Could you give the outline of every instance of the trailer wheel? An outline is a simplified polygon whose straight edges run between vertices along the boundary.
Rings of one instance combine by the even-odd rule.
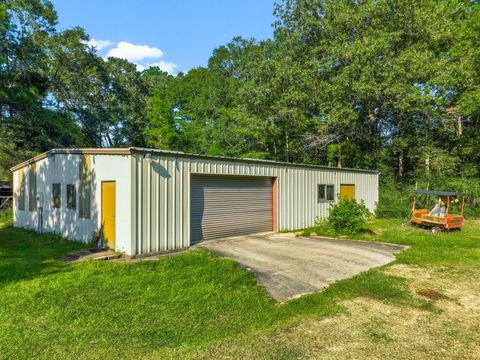
[[[439,233],[441,232],[441,228],[437,227],[433,227],[431,230],[432,233],[437,234],[435,233]]]

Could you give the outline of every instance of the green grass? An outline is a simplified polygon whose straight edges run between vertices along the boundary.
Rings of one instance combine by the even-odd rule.
[[[434,234],[428,229],[414,227],[398,219],[377,219],[367,223],[364,228],[365,231],[359,234],[346,236],[334,233],[330,230],[323,232],[322,228],[309,228],[301,230],[301,236],[309,236],[313,234],[324,236],[360,240],[390,243],[410,246],[412,248],[397,255],[397,263],[411,264],[425,266],[457,266],[463,268],[468,268],[477,264],[480,259],[480,221],[476,220],[466,221],[466,226],[460,231],[443,232]]]
[[[199,350],[239,337],[272,332],[306,319],[333,316],[342,312],[341,300],[366,297],[401,306],[425,307],[425,303],[411,296],[405,279],[385,274],[381,269],[372,269],[353,278],[335,283],[324,292],[310,295],[282,304],[277,303],[269,297],[250,272],[240,268],[232,261],[223,259],[205,250],[195,250],[153,261],[122,263],[91,261],[73,265],[65,265],[57,260],[60,256],[85,245],[67,241],[53,235],[39,235],[29,231],[0,225],[0,358],[39,358],[191,357]],[[480,237],[476,224],[470,223],[462,232],[433,235],[422,230],[401,226],[398,221],[381,221],[369,224],[382,234],[362,236],[378,241],[411,245],[410,249],[398,255],[398,262],[428,266],[467,267],[476,265],[480,259]],[[371,335],[383,338],[383,334],[372,329]]]
[[[397,255],[397,262],[400,263],[427,266],[442,266],[464,268],[468,268],[478,265],[480,258],[480,222],[474,220],[466,222],[466,226],[460,231],[445,232],[434,234],[428,229],[416,228],[409,225],[402,225],[401,220],[384,219],[380,219],[367,224],[367,228],[379,234],[377,236],[367,232],[355,238],[359,239],[391,243],[411,246],[410,250],[401,253]]]

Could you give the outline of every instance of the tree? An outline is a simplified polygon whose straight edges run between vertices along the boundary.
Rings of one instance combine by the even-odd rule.
[[[175,149],[178,145],[179,134],[175,122],[176,103],[175,94],[175,78],[167,73],[162,71],[157,66],[144,71],[141,77],[147,89],[146,112],[146,119],[149,121],[145,131],[148,145],[168,150]]]
[[[277,7],[276,41],[280,43],[279,48],[287,53],[281,58],[288,58],[291,67],[302,69],[311,83],[303,89],[314,104],[312,116],[322,119],[323,124],[314,138],[323,137],[334,138],[342,150],[347,144],[363,156],[350,158],[348,166],[376,167],[383,159],[379,157],[384,146],[390,149],[389,156],[396,156],[396,165],[392,165],[399,177],[407,177],[416,168],[424,166],[417,154],[429,148],[442,146],[437,141],[445,120],[445,108],[455,106],[455,94],[460,90],[455,82],[460,70],[452,60],[456,33],[459,29],[472,29],[467,20],[477,11],[473,3],[457,1],[365,1],[357,2],[345,1],[287,0]],[[456,113],[457,118],[465,115]]]
[[[51,62],[52,86],[51,91],[52,97],[51,106],[66,111],[71,114],[84,133],[86,142],[89,146],[108,147],[132,144],[144,147],[146,141],[143,132],[145,125],[145,120],[143,114],[145,90],[135,66],[124,59],[110,58],[104,60],[96,55],[94,49],[88,47],[87,43],[88,37],[82,29],[78,28],[62,32],[53,38],[51,47],[52,51]]]
[[[51,2],[47,0],[5,0],[0,5],[0,140],[2,147],[0,157],[0,176],[5,177],[8,173],[8,166],[32,155],[56,147],[103,146],[122,146],[129,145],[146,146],[145,130],[146,120],[144,111],[146,90],[135,65],[125,60],[110,58],[105,61],[96,55],[95,51],[86,44],[89,38],[83,29],[75,28],[60,32],[56,30],[57,16]]]

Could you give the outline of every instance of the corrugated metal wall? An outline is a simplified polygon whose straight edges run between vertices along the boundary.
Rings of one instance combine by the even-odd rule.
[[[69,155],[57,154],[48,157],[37,162],[34,167],[30,165],[14,172],[14,179],[21,175],[22,170],[27,176],[24,177],[26,182],[25,201],[26,205],[24,210],[17,206],[14,207],[14,226],[23,227],[39,230],[39,209],[30,210],[28,204],[36,201],[32,198],[34,192],[31,188],[31,182],[35,179],[35,190],[36,194],[42,194],[43,198],[42,206],[43,218],[42,225],[43,231],[57,233],[67,238],[86,242],[91,240],[93,232],[96,230],[96,226],[91,219],[79,219],[77,212],[66,208],[66,184],[75,184],[78,189],[78,173],[79,155]],[[53,197],[52,186],[55,182],[61,184],[61,193],[60,208],[53,207]]]
[[[329,203],[317,203],[317,184],[331,184],[335,185],[336,199],[341,184],[356,184],[356,198],[365,200],[366,205],[373,210],[378,199],[378,174],[347,170],[293,166],[275,164],[207,159],[182,156],[177,157],[151,153],[149,159],[140,153],[133,153],[132,158],[132,203],[134,207],[132,214],[132,254],[137,255],[183,248],[190,246],[190,184],[191,174],[236,175],[278,177],[278,230],[289,230],[305,228],[313,225],[316,217],[327,217]]]
[[[36,192],[43,194],[43,230],[60,234],[69,239],[86,242],[91,241],[95,232],[99,230],[100,216],[100,187],[103,180],[116,181],[117,187],[117,229],[116,250],[130,253],[131,237],[131,206],[129,194],[131,190],[131,163],[130,156],[108,155],[89,155],[90,159],[88,188],[89,198],[87,202],[89,207],[88,212],[90,216],[86,219],[80,216],[79,202],[77,202],[77,210],[67,209],[67,184],[74,184],[77,190],[77,195],[80,201],[80,166],[85,163],[83,155],[73,154],[56,154],[35,162],[35,173],[31,173],[33,167],[29,165],[14,172],[14,226],[35,229],[39,229],[39,210],[29,211],[29,204],[33,191],[29,191],[32,178],[36,179]],[[53,199],[52,186],[55,182],[61,184],[61,208],[52,207]],[[25,209],[20,209],[18,205],[20,194],[19,188],[22,175],[25,183],[24,199]]]

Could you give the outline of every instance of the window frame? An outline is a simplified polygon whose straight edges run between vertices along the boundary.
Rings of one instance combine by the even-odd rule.
[[[335,201],[335,185],[333,184],[317,184],[317,203],[324,203],[331,202]],[[328,189],[331,188],[332,190],[332,194],[331,192],[332,197],[330,200],[329,196],[329,192]],[[324,198],[323,196],[323,199],[320,195],[322,191],[320,190],[323,189]]]
[[[62,194],[61,187],[61,183],[52,183],[52,208],[61,208],[61,202],[62,204],[61,197],[61,192]],[[58,193],[57,195],[55,189],[58,187]],[[58,194],[58,204],[56,202],[56,198]]]
[[[77,191],[76,184],[72,183],[68,183],[70,184],[66,184],[66,194],[67,198],[66,207],[67,209],[76,211],[77,209]],[[71,196],[70,191],[74,191],[72,195]]]

